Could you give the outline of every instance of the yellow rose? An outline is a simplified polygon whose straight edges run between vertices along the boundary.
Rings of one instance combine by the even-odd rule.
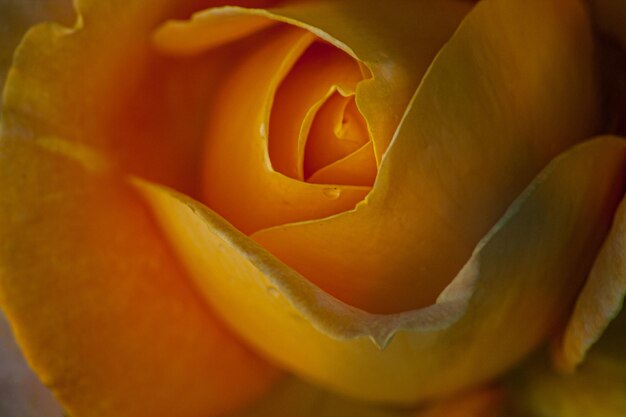
[[[0,151],[0,303],[31,366],[73,416],[124,416],[303,415],[326,402],[320,416],[486,415],[511,406],[528,413],[573,413],[567,394],[603,375],[596,370],[559,378],[539,362],[523,367],[497,389],[485,388],[551,339],[556,367],[572,372],[620,309],[626,287],[626,268],[622,257],[625,209],[617,209],[624,193],[626,142],[617,136],[590,137],[597,134],[620,133],[621,108],[603,89],[609,82],[597,72],[599,58],[612,76],[624,79],[608,62],[590,22],[593,12],[601,32],[626,44],[621,26],[626,9],[617,2],[565,0],[434,0],[377,2],[348,0],[201,2],[196,0],[107,1],[81,0],[74,28],[45,23],[30,30],[17,50],[4,90]],[[610,384],[614,409],[591,406],[586,415],[619,415],[623,390],[624,355],[617,355],[620,372]],[[282,382],[280,369],[312,383]],[[561,398],[570,409],[551,407],[547,398]],[[619,346],[613,335],[597,349]],[[414,408],[447,398],[427,409]]]

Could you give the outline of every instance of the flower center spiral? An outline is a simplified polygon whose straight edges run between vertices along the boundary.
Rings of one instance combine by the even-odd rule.
[[[277,91],[271,115],[268,149],[273,168],[277,171],[292,178],[318,184],[338,184],[372,186],[376,174],[376,166],[371,142],[366,123],[358,109],[355,98],[355,84],[361,77],[359,67],[353,59],[333,46],[320,42],[315,42],[303,54]]]
[[[255,35],[254,52],[245,54],[224,80],[210,113],[203,158],[203,199],[206,204],[246,234],[280,225],[323,218],[353,209],[369,192],[376,176],[377,166],[367,125],[358,108],[357,87],[364,77],[358,62],[351,56],[302,29],[279,25]]]

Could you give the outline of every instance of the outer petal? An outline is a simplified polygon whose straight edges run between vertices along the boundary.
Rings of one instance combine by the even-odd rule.
[[[4,109],[2,129],[15,135],[36,137],[50,135],[89,144],[125,170],[174,187],[188,193],[195,192],[195,181],[199,178],[197,161],[206,126],[206,116],[212,103],[211,97],[218,81],[242,51],[232,48],[186,60],[171,60],[158,55],[152,47],[151,36],[155,27],[167,18],[187,16],[198,8],[222,5],[224,1],[216,0],[199,1],[193,0],[110,0],[106,1],[78,0],[79,18],[72,29],[53,24],[38,25],[29,31],[17,51],[4,94]],[[264,0],[232,0],[231,4],[260,7],[271,3]]]
[[[571,371],[584,360],[587,351],[601,336],[609,324],[622,310],[626,291],[626,200],[624,200],[616,214],[612,228],[595,262],[586,284],[578,298],[575,309],[566,328],[561,340],[556,347],[556,354],[557,364],[562,370]],[[624,356],[626,367],[626,350]]]
[[[64,22],[70,22],[74,15],[74,11],[71,0],[58,0],[54,1],[46,0],[32,0],[26,2],[22,0],[0,0],[0,91],[2,91],[6,74],[10,66],[14,50],[26,30],[35,23],[45,20],[58,20]]]
[[[361,398],[406,403],[451,392],[493,377],[525,355],[543,339],[561,319],[580,287],[596,250],[608,228],[609,219],[623,191],[626,151],[626,142],[613,138],[603,138],[581,145],[555,160],[542,172],[478,246],[470,260],[434,306],[423,309],[394,315],[373,315],[342,304],[281,263],[198,202],[158,186],[137,182],[201,291],[227,322],[245,338],[267,355],[292,370],[338,391]],[[381,351],[370,339],[388,347]]]
[[[312,385],[293,378],[289,378],[279,384],[268,396],[258,403],[243,411],[228,417],[290,417],[299,416],[332,417],[478,417],[492,417],[503,416],[502,412],[503,398],[499,389],[493,388],[480,388],[415,409],[406,409],[395,407],[388,407],[353,400],[324,391]]]
[[[57,154],[66,153],[80,157],[85,164],[98,167],[97,158],[79,147],[54,139],[37,141],[56,152],[52,153],[31,141],[14,141],[3,138],[0,152],[0,300],[29,361],[44,383],[52,388],[71,414],[79,416],[212,416],[238,407],[262,394],[276,377],[273,368],[242,347],[214,318],[190,286],[178,263],[164,244],[148,212],[134,193],[108,174],[87,172],[75,162]]]
[[[548,359],[538,361],[522,371],[517,377],[512,387],[516,405],[520,415],[527,417],[623,417],[626,413],[626,309],[613,321],[597,344],[592,347],[585,360],[578,368],[576,372],[570,375],[560,375],[551,370]]]

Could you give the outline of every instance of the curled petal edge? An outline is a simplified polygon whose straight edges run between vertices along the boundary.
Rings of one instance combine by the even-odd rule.
[[[612,137],[603,137],[579,145],[557,158],[539,174],[477,246],[472,256],[435,304],[422,309],[387,315],[371,314],[340,302],[285,265],[203,205],[172,190],[136,178],[131,181],[148,202],[199,289],[227,323],[259,350],[292,371],[316,380],[345,394],[368,399],[407,403],[452,392],[495,376],[525,355],[548,335],[564,316],[581,285],[608,226],[606,213],[614,210],[623,191],[626,142]],[[512,337],[502,338],[503,331],[511,335],[511,327],[517,330]],[[422,361],[430,354],[431,362]],[[440,360],[448,360],[443,368]],[[405,363],[415,363],[415,369]]]
[[[572,373],[584,361],[588,351],[602,336],[609,325],[622,311],[626,292],[626,258],[624,254],[626,247],[626,199],[624,199],[617,210],[612,227],[595,261],[588,279],[577,300],[575,308],[563,334],[555,346],[553,353],[554,364],[558,370],[567,373]]]

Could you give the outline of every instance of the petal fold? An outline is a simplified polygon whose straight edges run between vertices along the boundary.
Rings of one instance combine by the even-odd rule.
[[[375,184],[367,199],[353,210],[328,218],[279,226],[255,232],[253,238],[284,262],[344,302],[374,313],[392,313],[426,306],[432,303],[471,255],[473,248],[538,172],[554,157],[577,142],[592,135],[598,124],[598,104],[590,24],[580,2],[565,0],[485,0],[478,3],[434,60],[415,95],[381,164]]]
[[[581,286],[595,254],[609,226],[610,216],[621,198],[625,172],[626,142],[608,136],[584,143],[554,160],[533,182],[480,243],[457,277],[432,306],[403,313],[384,315],[371,314],[342,303],[316,287],[200,203],[166,188],[139,180],[133,182],[147,200],[201,293],[231,327],[265,355],[296,373],[341,393],[359,398],[405,404],[450,393],[492,378],[520,359],[545,338],[564,317]]]
[[[333,186],[312,184],[289,177],[273,169],[267,145],[271,143],[272,127],[270,117],[276,92],[292,68],[314,45],[315,37],[303,29],[287,26],[281,26],[259,34],[254,40],[254,47],[242,61],[223,82],[216,99],[217,104],[208,118],[208,124],[203,162],[203,201],[244,233],[251,233],[260,229],[286,223],[325,217],[351,209],[366,196],[371,188],[358,186]],[[297,145],[298,137],[294,135],[293,142]]]
[[[362,85],[357,100],[359,108],[367,120],[372,133],[377,157],[379,161],[387,147],[413,93],[437,52],[448,39],[471,7],[469,3],[461,1],[422,0],[410,2],[394,0],[384,2],[352,0],[323,0],[312,2],[286,2],[266,9],[252,8],[228,8],[230,15],[239,14],[242,19],[259,16],[304,28],[363,62],[371,70],[373,77],[371,81]],[[187,23],[185,39],[210,38],[205,34],[212,31],[209,18],[215,11],[207,10],[193,16]],[[185,21],[172,21],[161,27],[156,33],[156,39],[171,38],[176,43],[173,27],[185,27]],[[190,50],[196,53],[203,48],[194,48],[194,41],[186,45],[180,45],[179,50]],[[215,45],[210,42],[206,42],[205,51]]]
[[[572,372],[584,359],[587,351],[601,336],[611,321],[622,311],[626,289],[626,200],[624,200],[616,213],[612,227],[600,251],[584,287],[578,297],[574,311],[560,340],[556,347],[555,353],[556,363],[561,370]]]

